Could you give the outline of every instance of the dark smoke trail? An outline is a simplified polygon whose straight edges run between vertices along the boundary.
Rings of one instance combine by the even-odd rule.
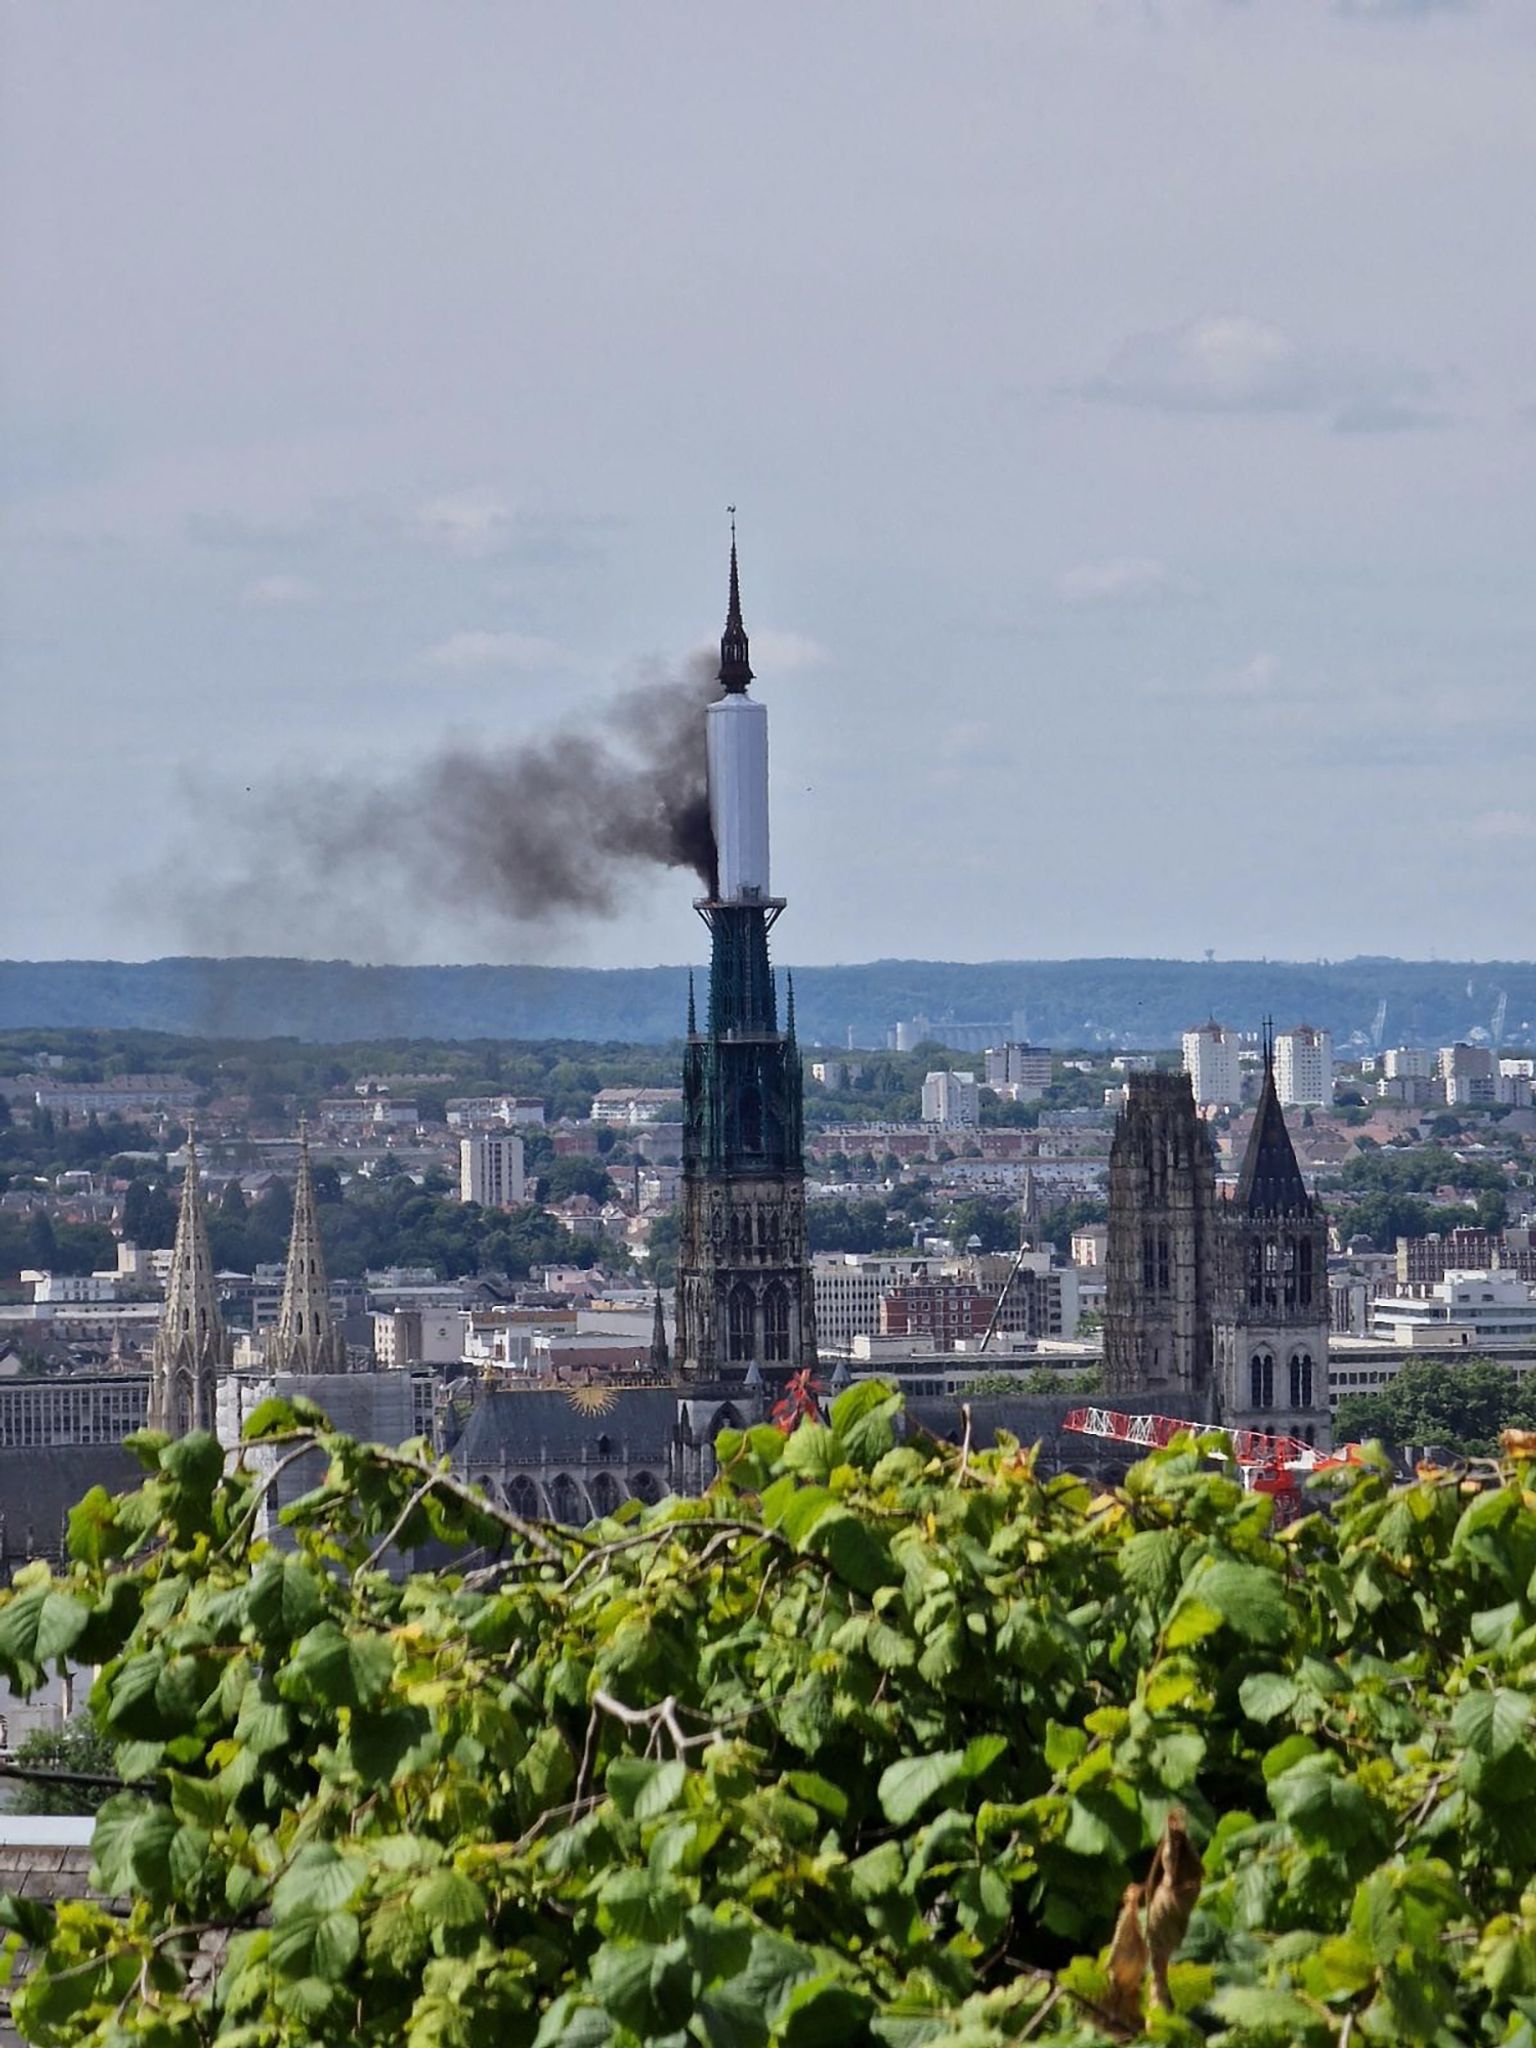
[[[707,799],[703,706],[716,694],[712,663],[700,655],[683,678],[643,682],[604,704],[592,717],[524,743],[482,747],[454,744],[386,780],[359,787],[355,778],[311,774],[252,789],[243,815],[222,806],[222,822],[193,869],[178,859],[168,876],[196,942],[217,951],[298,950],[343,932],[342,951],[389,951],[397,942],[387,934],[405,903],[431,912],[473,912],[510,927],[615,914],[638,871],[651,864],[693,869],[707,894],[715,885],[715,850]]]

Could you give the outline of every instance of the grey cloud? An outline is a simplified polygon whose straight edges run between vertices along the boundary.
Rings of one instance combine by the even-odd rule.
[[[1334,0],[1333,12],[1344,16],[1382,20],[1408,20],[1425,18],[1436,15],[1469,13],[1478,0]]]
[[[1434,390],[1434,380],[1421,371],[1401,365],[1305,347],[1276,325],[1242,314],[1202,316],[1176,327],[1133,335],[1120,344],[1103,370],[1078,386],[1078,395],[1090,401],[1164,413],[1223,415],[1317,415],[1327,417],[1341,431],[1397,430],[1439,422],[1420,402]]]

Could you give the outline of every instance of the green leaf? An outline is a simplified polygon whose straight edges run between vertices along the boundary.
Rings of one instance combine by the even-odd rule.
[[[291,1556],[264,1560],[253,1575],[248,1594],[248,1612],[255,1629],[265,1642],[287,1642],[301,1635],[318,1621],[325,1604],[317,1576],[304,1560]]]
[[[870,1595],[883,1585],[896,1582],[901,1576],[891,1557],[888,1546],[863,1517],[843,1509],[836,1508],[816,1514],[803,1538],[794,1538],[798,1547],[811,1554],[824,1557],[838,1578],[858,1592]],[[785,1530],[790,1533],[792,1516],[785,1516]]]
[[[125,1792],[109,1798],[98,1811],[92,1837],[93,1884],[109,1896],[125,1898],[141,1892],[158,1898],[171,1890],[170,1849],[180,1824],[171,1808]]]
[[[98,1565],[120,1556],[126,1551],[131,1540],[130,1534],[118,1525],[115,1501],[100,1484],[93,1485],[69,1514],[67,1541],[70,1556],[81,1562]]]
[[[273,1895],[273,1917],[278,1920],[305,1913],[320,1915],[350,1904],[362,1882],[364,1867],[358,1857],[346,1855],[332,1843],[314,1843],[302,1848],[276,1885]]]
[[[1262,1724],[1279,1718],[1292,1710],[1298,1697],[1298,1689],[1294,1680],[1275,1672],[1257,1672],[1246,1678],[1239,1689],[1239,1698],[1243,1711],[1251,1719]]]
[[[1217,1609],[1186,1591],[1167,1627],[1164,1640],[1169,1649],[1185,1648],[1214,1634],[1222,1627],[1223,1617]]]
[[[622,1813],[643,1822],[668,1810],[681,1796],[687,1777],[686,1765],[680,1760],[660,1761],[620,1755],[609,1765],[606,1776],[607,1790]]]
[[[902,1408],[902,1396],[887,1383],[876,1380],[863,1380],[838,1395],[830,1407],[831,1428],[839,1441],[844,1461],[866,1470],[872,1470],[894,1445],[894,1420]]]
[[[943,1791],[964,1776],[965,1751],[953,1750],[899,1760],[886,1768],[879,1781],[878,1796],[882,1810],[893,1825],[904,1826]]]
[[[413,1887],[410,1894],[410,1907],[430,1926],[456,1929],[482,1924],[486,1918],[487,1902],[481,1887],[462,1872],[450,1866],[431,1871]]]
[[[394,1668],[394,1654],[388,1638],[367,1630],[345,1631],[328,1619],[311,1628],[297,1643],[278,1680],[285,1696],[336,1707],[369,1707],[388,1684]]]
[[[329,1986],[340,1983],[358,1953],[360,1944],[359,1922],[350,1911],[336,1910],[328,1912],[306,1911],[273,1927],[268,1953],[273,1967],[281,1977],[301,1982],[314,1978]]]
[[[1281,1642],[1288,1632],[1290,1620],[1283,1587],[1275,1574],[1260,1567],[1223,1559],[1218,1561],[1193,1581],[1193,1589],[1200,1604],[1215,1611],[1226,1624],[1247,1641],[1267,1645]]]
[[[1311,2044],[1332,2041],[1334,2032],[1322,2015],[1288,1992],[1259,1986],[1229,1985],[1216,1990],[1209,2002],[1212,2011],[1239,2031],[1241,2041],[1265,2048],[1311,2048]]]
[[[1501,1687],[1467,1694],[1458,1702],[1452,1714],[1452,1729],[1459,1741],[1477,1756],[1496,1761],[1521,1744],[1531,1718],[1531,1700],[1523,1693]]]
[[[223,1472],[225,1453],[216,1436],[200,1429],[168,1443],[162,1451],[160,1461],[162,1471],[190,1495],[209,1497]]]
[[[817,1773],[803,1770],[792,1770],[785,1774],[782,1782],[799,1797],[840,1821],[846,1818],[848,1810],[848,1800],[846,1792]]]
[[[34,1653],[38,1662],[43,1663],[68,1654],[81,1635],[91,1617],[91,1610],[85,1603],[56,1588],[47,1593],[39,1614]]]
[[[1186,1539],[1183,1531],[1172,1528],[1139,1531],[1128,1539],[1119,1554],[1118,1567],[1127,1586],[1155,1608],[1161,1609],[1168,1604],[1179,1582]]]
[[[906,1864],[901,1846],[895,1842],[886,1842],[867,1852],[847,1866],[853,1898],[862,1903],[888,1895],[900,1887],[906,1875]]]

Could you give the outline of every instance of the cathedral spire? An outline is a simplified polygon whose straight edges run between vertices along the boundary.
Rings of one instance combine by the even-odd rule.
[[[152,1346],[149,1425],[179,1438],[192,1430],[214,1430],[217,1371],[226,1363],[226,1336],[218,1305],[194,1133],[188,1132],[186,1165],[176,1237],[163,1311]]]
[[[750,667],[748,638],[741,614],[734,505],[730,509],[731,525],[728,614],[721,642],[721,662],[718,679],[727,694],[744,694],[754,678]]]
[[[268,1363],[280,1371],[311,1374],[346,1370],[345,1337],[331,1314],[327,1279],[318,1226],[306,1126],[300,1125],[300,1153],[283,1295],[277,1326],[268,1349]]]
[[[1251,1214],[1309,1214],[1313,1208],[1284,1119],[1275,1079],[1272,1023],[1266,1018],[1264,1029],[1264,1075],[1260,1098],[1236,1190],[1236,1207]]]

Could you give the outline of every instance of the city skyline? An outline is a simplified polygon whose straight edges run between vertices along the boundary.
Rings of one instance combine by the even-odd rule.
[[[0,233],[13,288],[0,319],[7,462],[4,673],[15,757],[33,763],[8,813],[26,878],[8,892],[6,953],[41,958],[211,952],[622,963],[698,957],[687,876],[657,869],[611,921],[507,925],[436,899],[380,903],[321,884],[303,904],[187,883],[259,864],[297,775],[388,790],[429,750],[495,748],[575,721],[598,731],[607,699],[657,665],[675,671],[718,633],[725,503],[738,501],[757,690],[773,712],[774,876],[796,905],[796,959],[1180,956],[1523,958],[1532,948],[1517,876],[1536,850],[1528,676],[1533,609],[1519,535],[1536,455],[1530,271],[1511,260],[1536,151],[1526,112],[1536,21],[1513,4],[1058,6],[897,17],[876,8],[528,12],[274,5],[250,16],[128,1],[79,38],[63,16],[17,9],[6,21]]]

